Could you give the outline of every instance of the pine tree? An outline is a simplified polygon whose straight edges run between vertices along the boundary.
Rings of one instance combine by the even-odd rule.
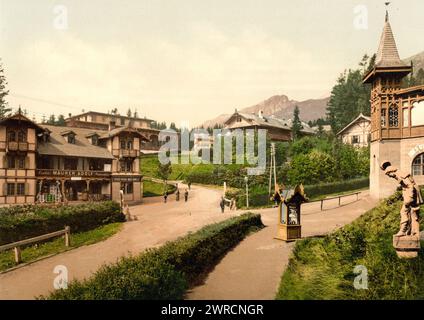
[[[64,115],[60,114],[57,119],[55,125],[58,126],[65,126],[66,124],[65,120]]]
[[[362,83],[363,76],[373,67],[375,61],[374,56],[370,58],[365,55],[359,64],[360,68],[355,70],[348,70],[341,74],[332,90],[330,100],[327,107],[327,113],[333,132],[336,133],[344,127],[360,114],[369,115],[370,113],[370,91],[368,87]]]
[[[303,128],[302,124],[300,120],[299,113],[300,115],[299,107],[296,105],[294,110],[292,124],[292,139],[295,140],[300,137],[300,133]]]
[[[10,111],[11,113],[11,108],[9,108],[6,99],[5,99],[9,92],[6,88],[7,84],[6,78],[4,74],[4,71],[3,66],[0,59],[0,119],[4,118],[9,115]]]

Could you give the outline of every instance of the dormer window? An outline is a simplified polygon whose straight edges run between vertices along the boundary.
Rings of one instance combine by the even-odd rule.
[[[91,133],[85,136],[92,145],[98,146],[99,144],[99,135],[97,133],[93,132],[94,133]]]
[[[70,133],[67,137],[67,139],[68,143],[73,144],[75,144],[75,135],[71,134]]]
[[[69,130],[61,133],[61,134],[67,142],[71,144],[75,144],[76,142],[76,140],[75,136],[76,136],[75,132]]]
[[[98,145],[99,137],[98,135],[94,135],[91,137],[91,141],[92,145],[98,146],[96,145]]]

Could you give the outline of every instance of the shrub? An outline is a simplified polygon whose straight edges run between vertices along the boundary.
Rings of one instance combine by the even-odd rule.
[[[62,206],[50,207],[38,205],[29,205],[8,207],[0,208],[0,245],[10,243],[63,229],[65,225],[71,226],[71,232],[82,232],[94,229],[100,226],[111,223],[124,221],[125,217],[120,211],[120,207],[118,203],[111,201],[84,204],[72,206]]]
[[[313,185],[305,185],[305,192],[308,198],[318,197],[317,196],[341,192],[355,190],[365,188],[369,186],[369,180],[368,176],[363,178],[354,179],[342,181],[329,183],[324,183]]]
[[[150,249],[136,257],[123,258],[115,264],[104,266],[97,271],[90,279],[83,281],[73,281],[66,290],[58,290],[46,298],[51,299],[147,299],[151,300],[158,299],[182,299],[187,288],[194,283],[230,249],[242,240],[251,230],[263,227],[260,215],[249,213],[241,216],[232,218],[216,224],[209,225],[196,232],[168,243],[159,248]]]

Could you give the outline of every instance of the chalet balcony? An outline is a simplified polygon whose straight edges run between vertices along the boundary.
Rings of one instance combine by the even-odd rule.
[[[83,170],[75,170],[55,169],[36,169],[36,176],[43,177],[51,177],[73,178],[73,180],[80,178],[82,179],[85,178],[110,178],[112,172],[106,171]]]
[[[135,158],[139,156],[139,152],[138,150],[128,149],[121,149],[120,152],[120,157],[131,158]]]
[[[28,143],[26,142],[21,142],[9,141],[7,147],[8,151],[22,151],[24,152],[28,151]]]

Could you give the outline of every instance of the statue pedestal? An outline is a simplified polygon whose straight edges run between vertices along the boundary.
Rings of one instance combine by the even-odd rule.
[[[393,245],[396,250],[397,254],[399,258],[414,258],[418,256],[418,253],[420,249],[420,237],[419,235],[411,236],[398,236],[394,235],[393,238]]]

